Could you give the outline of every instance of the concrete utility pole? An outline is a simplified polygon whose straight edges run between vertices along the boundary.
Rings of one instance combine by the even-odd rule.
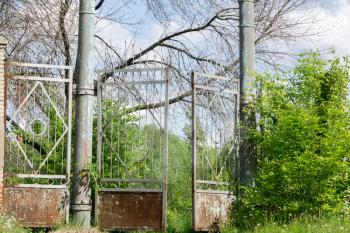
[[[255,0],[239,0],[240,18],[240,70],[240,92],[241,98],[240,115],[240,119],[242,126],[240,130],[240,179],[242,183],[249,185],[253,184],[256,173],[256,163],[255,148],[253,143],[247,139],[247,129],[250,127],[255,127],[255,114],[248,115],[244,111],[245,107],[253,100],[253,91],[250,84],[254,81],[255,71],[255,56],[254,9]]]
[[[91,164],[92,156],[92,139],[93,117],[94,80],[94,36],[95,14],[95,0],[80,0],[79,17],[78,51],[76,68],[77,80],[76,103],[76,112],[75,125],[76,129],[75,134],[75,157],[74,161],[73,194],[71,209],[73,210],[74,221],[81,226],[89,227],[91,223],[91,200],[90,177],[88,169],[88,165]]]

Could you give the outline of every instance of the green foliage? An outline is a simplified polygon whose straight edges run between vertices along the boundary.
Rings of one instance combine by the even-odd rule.
[[[17,219],[15,219],[11,217],[5,217],[4,215],[0,215],[0,233],[29,233],[32,231],[22,228],[16,220]]]
[[[240,207],[236,214],[236,224],[245,227],[262,223],[267,219],[282,221],[287,221],[292,217],[307,214],[315,215],[321,213],[340,213],[348,208],[349,187],[350,181],[349,177],[350,167],[349,161],[350,143],[350,133],[349,128],[350,122],[348,97],[349,69],[349,63],[347,59],[323,60],[317,53],[309,56],[302,57],[297,67],[288,73],[272,75],[266,74],[257,78],[256,87],[259,91],[259,96],[255,103],[250,107],[250,111],[255,111],[260,115],[259,130],[252,129],[251,136],[256,141],[258,150],[258,174],[254,188],[246,188],[244,197],[236,205]]]
[[[120,107],[118,102],[110,100],[105,100],[102,105],[103,114],[102,127],[102,141],[104,142],[102,148],[102,155],[103,161],[102,176],[107,176],[125,178],[130,171],[127,169],[134,169],[134,165],[130,167],[126,165],[134,162],[130,160],[133,158],[133,151],[131,150],[134,139],[138,133],[138,126],[133,123],[138,119],[132,115],[124,115],[122,111],[118,110]],[[93,145],[97,145],[97,132],[95,132]],[[120,166],[121,159],[125,162],[125,166]],[[93,120],[97,123],[97,117]],[[94,153],[96,150],[96,146],[95,148]]]
[[[191,195],[192,191],[192,179],[191,175],[192,167],[192,160],[191,151],[188,142],[184,139],[180,138],[173,134],[169,134],[169,169],[168,202],[168,223],[167,232],[191,232],[192,224],[192,199]]]
[[[258,224],[254,226],[254,229],[249,230],[245,230],[229,227],[231,226],[223,226],[221,230],[222,233],[342,233],[350,231],[350,221],[348,215],[340,215],[338,216],[330,216],[327,218],[309,217],[311,216],[305,217],[297,218],[290,221],[290,223],[282,224],[278,222],[270,222],[263,224]]]
[[[197,162],[197,173],[198,179],[205,180],[217,181],[222,182],[230,182],[234,179],[233,175],[235,172],[235,163],[234,158],[235,148],[233,140],[226,141],[224,145],[221,145],[221,148],[214,146],[208,145],[209,138],[208,132],[206,132],[203,126],[205,119],[196,118],[196,129],[197,127],[196,136],[197,136],[196,140],[197,146],[196,150]],[[186,124],[183,130],[186,137],[186,141],[190,150],[192,150],[192,124]],[[199,184],[198,186],[203,189],[214,188],[220,190],[227,190],[229,186],[223,185],[217,185]],[[188,118],[191,118],[190,114],[186,114]],[[190,154],[189,157],[193,157]]]

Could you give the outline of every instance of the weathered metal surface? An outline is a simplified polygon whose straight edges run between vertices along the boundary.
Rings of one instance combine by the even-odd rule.
[[[79,28],[77,62],[76,66],[77,68],[76,110],[75,115],[75,147],[73,183],[73,188],[72,209],[75,220],[79,225],[90,226],[91,214],[91,199],[90,178],[86,169],[92,161],[93,128],[94,96],[94,70],[95,64],[94,47],[95,10],[95,0],[79,0]]]
[[[252,145],[247,136],[248,132],[247,131],[248,128],[254,127],[256,119],[254,114],[249,115],[245,109],[254,99],[255,92],[252,86],[255,78],[255,25],[254,14],[255,0],[239,0],[239,8],[240,46],[240,109],[239,107],[240,113],[239,115],[241,124],[240,131],[240,150],[239,154],[240,162],[240,180],[243,184],[252,185],[257,171],[257,163],[254,151],[254,145]]]
[[[22,224],[27,227],[51,227],[65,221],[65,217],[68,200],[66,189],[52,189],[28,188],[8,187],[4,187],[4,210],[7,215],[13,216]]]
[[[162,192],[154,192],[150,193],[142,192],[117,192],[99,192],[98,214],[98,223],[101,229],[108,230],[117,230],[121,229],[126,230],[160,230],[163,228],[162,223]]]
[[[195,223],[194,224],[194,231],[207,231],[211,230],[218,229],[220,223],[228,219],[230,215],[232,205],[233,195],[228,194],[210,193],[198,193],[198,191],[195,195],[195,207],[196,205],[194,216]]]

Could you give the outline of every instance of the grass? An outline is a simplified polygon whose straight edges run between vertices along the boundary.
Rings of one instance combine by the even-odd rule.
[[[50,233],[100,233],[102,232],[94,228],[92,229],[85,229],[77,227],[63,227],[61,228],[60,228],[56,230],[50,231]]]
[[[3,216],[5,215],[0,214],[0,233],[44,233],[48,231],[44,229],[28,229],[23,227],[17,222],[15,218],[11,217]],[[71,224],[69,225],[61,225],[56,227],[50,231],[48,232],[53,233],[100,233],[102,232],[94,228],[90,229],[83,229],[80,227]]]
[[[82,228],[82,227],[77,225],[74,221],[71,220],[69,224],[62,224],[58,225],[53,229],[50,231],[48,232],[53,233],[103,233],[97,229],[93,227],[90,229]]]
[[[312,218],[310,217],[297,219],[288,224],[282,225],[284,224],[269,223],[263,226],[258,224],[254,229],[250,230],[242,230],[226,226],[222,227],[221,233],[345,233],[350,232],[350,216],[342,216],[338,217],[333,217],[318,219],[320,218]],[[0,233],[32,233],[33,231],[27,229],[21,228],[14,218],[10,218],[0,215]],[[57,229],[49,232],[54,233],[101,233],[96,229],[92,229],[88,230],[77,227],[70,225],[65,226],[61,226]],[[183,229],[172,226],[173,232],[183,232]],[[181,231],[174,231],[174,228]],[[39,231],[34,231],[35,232],[41,232]]]
[[[341,216],[342,217],[338,217],[322,218],[323,219],[315,218],[310,218],[297,219],[288,224],[283,224],[269,223],[263,226],[259,225],[255,226],[255,229],[251,230],[241,230],[228,227],[223,227],[222,233],[346,233],[350,232],[350,216],[345,217]]]
[[[23,228],[19,225],[15,218],[11,217],[5,217],[5,216],[0,214],[0,233],[29,233],[30,231]]]

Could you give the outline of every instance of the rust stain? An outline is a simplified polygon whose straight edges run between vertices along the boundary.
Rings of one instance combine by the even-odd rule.
[[[219,224],[229,218],[233,199],[233,195],[229,194],[207,193],[195,193],[195,199],[196,203],[195,204],[196,207],[195,212],[195,231],[206,231],[219,232]]]
[[[162,230],[162,193],[128,192],[115,192],[117,191],[109,192],[104,191],[99,193],[99,197],[98,216],[100,229],[109,230]]]
[[[14,216],[20,223],[27,227],[51,227],[60,223],[64,222],[65,218],[66,206],[67,200],[66,189],[53,189],[33,188],[5,187],[4,192],[4,210],[6,214],[10,216]]]

